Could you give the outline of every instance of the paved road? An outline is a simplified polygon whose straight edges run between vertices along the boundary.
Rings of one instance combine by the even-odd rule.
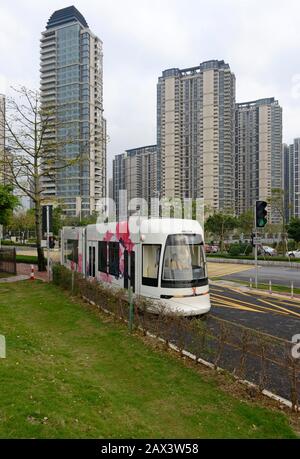
[[[291,341],[293,335],[300,333],[300,299],[287,299],[266,293],[262,294],[242,292],[233,287],[225,287],[217,285],[210,285],[212,308],[211,313],[218,317],[238,323],[250,328]]]
[[[241,292],[234,287],[226,287],[214,284],[210,286],[212,306],[211,313],[208,317],[208,327],[214,327],[214,316],[245,326],[256,331],[260,331],[268,335],[265,342],[264,360],[262,360],[262,349],[258,339],[257,343],[254,334],[251,347],[252,351],[246,353],[243,377],[259,385],[263,377],[263,387],[291,401],[291,392],[293,385],[292,379],[293,371],[290,366],[288,371],[287,365],[291,365],[290,354],[291,348],[284,340],[291,342],[293,336],[300,333],[300,299],[281,298],[271,294]],[[242,360],[241,346],[243,333],[229,326],[229,333],[228,342],[223,349],[219,363],[221,367],[233,372],[240,367]],[[295,386],[300,401],[300,368],[296,361]],[[239,342],[239,347],[229,343]],[[280,339],[271,339],[272,336]]]
[[[271,280],[273,284],[284,285],[290,287],[292,280],[294,283],[294,287],[300,288],[300,270],[291,268],[283,267],[264,267],[260,266],[258,270],[259,282],[263,283],[267,283]],[[244,280],[248,282],[250,278],[255,279],[255,268],[250,268],[250,269],[238,272],[227,274],[229,275],[222,275],[222,279],[235,280]]]

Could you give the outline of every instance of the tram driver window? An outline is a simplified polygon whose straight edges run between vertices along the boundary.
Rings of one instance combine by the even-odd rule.
[[[142,263],[143,264],[142,269],[142,284],[157,287],[158,285],[159,263],[160,261],[161,245],[157,245],[143,244]]]

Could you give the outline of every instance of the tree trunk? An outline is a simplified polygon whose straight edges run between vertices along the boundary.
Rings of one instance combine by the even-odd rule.
[[[37,246],[38,266],[38,271],[41,272],[46,271],[46,261],[44,257],[44,254],[43,249],[41,246],[41,241],[42,237],[41,230],[41,210],[40,203],[36,202],[35,209],[35,218],[36,236]]]

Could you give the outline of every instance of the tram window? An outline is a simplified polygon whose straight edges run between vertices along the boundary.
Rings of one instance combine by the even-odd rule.
[[[99,242],[98,243],[98,271],[102,272],[107,273],[107,242],[105,241],[101,241]]]
[[[109,274],[116,276],[119,276],[119,243],[117,242],[109,242]]]
[[[153,286],[157,287],[158,285],[159,263],[160,261],[161,245],[157,245],[143,244],[142,261],[143,266],[142,273],[142,284],[145,285]]]
[[[69,260],[77,264],[78,264],[78,241],[76,240],[70,240],[68,239],[66,244],[65,257],[66,261]]]

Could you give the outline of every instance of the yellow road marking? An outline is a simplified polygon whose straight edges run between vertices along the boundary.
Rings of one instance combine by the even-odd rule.
[[[220,300],[215,300],[214,302],[216,306],[232,309],[236,309],[253,312],[259,312],[263,313],[263,311],[255,310],[247,307],[232,303],[225,302]]]
[[[265,311],[261,311],[247,306],[243,306],[242,304],[232,302],[229,300],[215,298],[212,298],[212,300],[222,306],[225,305],[229,306],[232,308],[244,310],[246,311],[257,312],[263,313]]]
[[[288,306],[300,308],[300,304],[299,299],[292,299],[281,298],[281,297],[276,295],[276,292],[273,293],[268,295],[272,295],[273,299],[281,302],[284,304],[288,305]],[[260,292],[256,294],[258,295],[257,296],[265,297],[267,294],[267,292],[264,294]]]
[[[225,275],[228,275],[248,270],[253,269],[252,265],[242,265],[231,263],[221,263],[209,262],[209,260],[207,264],[208,266],[209,277],[217,277]]]
[[[262,309],[262,311],[265,311],[277,312],[279,314],[286,315],[291,311],[285,312],[283,312],[272,309],[267,307],[250,303],[240,300],[234,299],[238,302],[247,305],[246,307],[248,307]],[[227,298],[228,302],[229,301],[231,300],[227,297],[226,297],[220,295],[216,295],[212,294],[212,298],[214,296],[219,297],[223,302],[224,298]],[[257,312],[261,312],[261,311],[255,310]]]
[[[226,285],[225,289],[227,289],[231,291],[233,291],[243,296],[250,297],[252,296],[249,293],[240,291],[238,288],[230,287]],[[218,291],[221,291],[223,293],[224,293],[224,289],[220,290]]]
[[[265,300],[261,299],[258,300],[266,304],[268,304],[283,311],[285,311],[290,314],[297,316],[295,317],[300,317],[300,314],[296,312],[290,310],[282,307],[280,306]]]
[[[251,298],[254,296],[260,301],[270,305],[272,306],[276,309],[280,309],[283,311],[288,311],[281,314],[289,314],[287,313],[293,314],[300,317],[300,314],[289,309],[284,308],[276,303],[272,303],[262,299],[267,293],[267,291],[265,295],[264,294],[256,293],[248,294],[244,292],[241,292],[237,289],[230,287],[226,287],[226,289],[233,291],[241,295]],[[283,304],[287,306],[300,308],[300,304],[291,304],[287,303],[283,300],[280,299],[282,298],[276,297],[274,296],[273,300],[278,300],[282,302]],[[236,300],[242,302],[246,304],[250,303],[246,303],[241,300]],[[264,309],[271,310],[273,309],[266,308]],[[259,305],[255,305],[255,307],[259,307]],[[291,300],[287,300],[285,301],[289,301]],[[264,308],[263,306],[260,307]]]

